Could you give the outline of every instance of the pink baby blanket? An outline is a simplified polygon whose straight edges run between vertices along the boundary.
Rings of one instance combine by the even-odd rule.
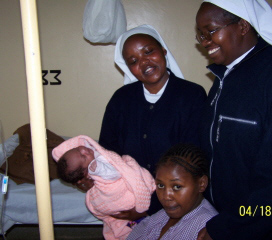
[[[129,210],[135,207],[136,211],[140,213],[147,211],[150,205],[151,196],[155,189],[155,183],[153,178],[149,171],[139,165],[135,159],[127,155],[122,156],[122,157],[114,152],[106,150],[95,141],[89,137],[84,135],[81,135],[65,141],[52,151],[53,158],[57,161],[67,151],[73,148],[90,145],[94,147],[99,153],[105,157],[112,166],[122,175],[118,180],[104,180],[103,177],[95,176],[89,176],[94,179],[94,187],[88,190],[86,197],[86,204],[89,210],[98,218],[104,222],[103,234],[106,240],[122,240],[126,238],[132,229],[127,226],[128,220],[119,220],[110,216],[118,213],[121,211]]]

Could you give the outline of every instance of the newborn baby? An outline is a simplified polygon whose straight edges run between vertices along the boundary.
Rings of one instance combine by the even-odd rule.
[[[67,140],[55,148],[52,152],[53,158],[57,161],[60,177],[64,180],[71,183],[77,183],[83,179],[90,178],[94,180],[94,185],[88,191],[86,195],[86,204],[89,210],[98,218],[104,222],[103,233],[105,239],[118,240],[125,240],[132,229],[129,224],[129,220],[125,220],[117,219],[111,216],[124,211],[134,209],[139,213],[144,213],[149,209],[151,196],[155,189],[155,182],[149,171],[139,165],[135,159],[127,155],[121,156],[114,152],[106,150],[95,141],[87,136],[81,135]]]

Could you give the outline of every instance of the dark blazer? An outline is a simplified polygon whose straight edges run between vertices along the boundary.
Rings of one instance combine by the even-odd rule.
[[[202,147],[209,153],[211,164],[210,194],[209,199],[220,213],[206,224],[208,231],[214,240],[234,239],[272,239],[268,237],[272,229],[272,217],[262,216],[265,212],[260,207],[272,206],[272,46],[260,38],[254,49],[239,63],[235,66],[227,76],[223,77],[224,70],[223,66],[213,64],[208,67],[217,76],[209,93],[202,119]],[[245,214],[244,207],[253,214]]]
[[[105,113],[100,134],[99,143],[108,150],[112,150],[121,155],[126,154],[130,155],[137,160],[140,165],[149,170],[154,176],[155,165],[163,153],[175,144],[180,142],[191,143],[199,145],[199,137],[198,126],[202,109],[206,98],[206,93],[202,87],[194,83],[178,78],[172,73],[170,73],[169,81],[163,94],[159,100],[154,104],[147,102],[144,96],[143,86],[141,82],[137,82],[123,86],[115,92],[108,104]],[[154,213],[162,206],[151,212]]]

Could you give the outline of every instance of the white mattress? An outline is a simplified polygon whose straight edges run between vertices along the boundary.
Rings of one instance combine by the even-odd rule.
[[[70,185],[62,182],[58,179],[56,179],[50,182],[52,201],[53,220],[54,224],[58,223],[65,224],[102,224],[102,222],[93,216],[85,206],[85,193]],[[6,195],[4,203],[2,227],[4,232],[5,232],[12,226],[17,223],[30,224],[38,224],[38,218],[36,200],[35,185],[26,183],[18,185],[9,178],[8,191]]]

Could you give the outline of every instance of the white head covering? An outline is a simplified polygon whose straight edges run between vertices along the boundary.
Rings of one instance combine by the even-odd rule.
[[[152,26],[148,25],[142,25],[127,31],[121,35],[117,41],[115,51],[115,62],[123,71],[125,75],[124,78],[124,84],[126,84],[134,82],[138,80],[130,71],[125,62],[122,55],[123,46],[127,38],[135,34],[146,34],[151,36],[161,43],[162,46],[167,50],[166,59],[167,66],[176,76],[180,78],[184,78],[182,73],[179,67],[170,51],[164,42],[160,35]]]
[[[272,10],[269,4],[264,0],[205,0],[202,2],[207,2],[211,3],[232,13],[244,19],[250,23],[255,29],[262,38],[267,42],[272,45]]]

